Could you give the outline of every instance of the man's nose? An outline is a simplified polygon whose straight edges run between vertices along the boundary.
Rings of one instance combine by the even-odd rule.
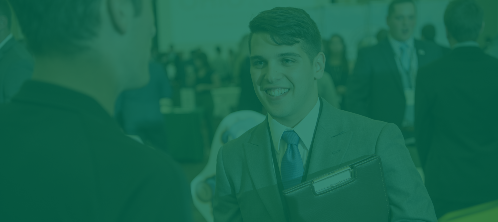
[[[282,76],[281,70],[276,67],[273,65],[268,64],[267,68],[266,69],[266,74],[265,79],[266,79],[268,83],[274,83],[281,79],[283,75]]]

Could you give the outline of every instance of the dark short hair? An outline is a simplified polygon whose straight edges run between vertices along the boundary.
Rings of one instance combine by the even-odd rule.
[[[423,37],[427,40],[430,41],[435,41],[436,34],[436,30],[435,26],[431,24],[428,24],[423,27],[421,32]]]
[[[412,0],[395,0],[391,1],[391,2],[388,7],[388,17],[390,17],[393,13],[394,15],[395,9],[395,7],[400,4],[409,3],[413,4],[415,8],[416,6],[416,5],[414,1]]]
[[[478,39],[480,32],[482,28],[484,16],[482,10],[477,3],[473,0],[452,0],[446,9],[444,16],[444,22],[447,29],[450,34],[453,38],[459,42],[471,41],[475,41]]]
[[[278,45],[293,45],[302,42],[304,51],[306,52],[311,62],[322,49],[322,41],[320,33],[316,24],[311,18],[308,13],[301,9],[289,7],[277,7],[270,10],[267,10],[260,13],[250,22],[249,26],[251,33],[249,41],[249,48],[250,46],[253,33],[264,33],[269,34],[274,43]]]
[[[18,19],[29,49],[35,55],[59,54],[66,55],[72,55],[80,52],[88,48],[85,44],[85,42],[94,38],[97,36],[97,29],[101,23],[100,12],[101,0],[10,0]],[[135,7],[135,11],[137,15],[141,12],[142,0],[131,0]]]
[[[0,0],[0,16],[2,16],[6,17],[7,21],[7,25],[10,30],[11,27],[11,21],[12,15],[10,7],[7,1],[8,0]]]

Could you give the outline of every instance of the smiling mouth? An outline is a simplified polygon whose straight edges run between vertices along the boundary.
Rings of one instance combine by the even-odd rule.
[[[276,89],[270,89],[265,91],[267,95],[271,96],[272,97],[277,97],[282,95],[288,92],[289,90],[290,89],[278,88]]]

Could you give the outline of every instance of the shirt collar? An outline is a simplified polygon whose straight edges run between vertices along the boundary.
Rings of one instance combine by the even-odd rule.
[[[89,96],[61,86],[34,80],[29,80],[25,82],[20,91],[12,100],[13,103],[19,102],[24,103],[32,103],[68,110],[88,116],[115,128],[119,130],[119,127],[116,122],[104,109],[97,101]]]
[[[297,125],[293,128],[287,127],[281,124],[277,121],[268,113],[268,117],[271,135],[273,141],[273,145],[278,153],[280,146],[280,141],[284,131],[289,131],[293,130],[297,133],[304,145],[305,149],[309,150],[312,140],[313,140],[314,130],[317,124],[320,107],[320,101],[319,98],[314,107],[302,121]]]
[[[411,49],[413,49],[415,44],[414,42],[415,42],[414,38],[412,37],[407,40],[402,42],[402,41],[395,40],[390,34],[388,37],[388,39],[396,55],[399,55],[400,53],[400,48],[402,44],[406,44]]]
[[[467,42],[463,42],[455,44],[452,48],[454,49],[462,47],[480,47],[478,43],[474,41],[465,41]]]
[[[10,40],[13,36],[14,35],[10,34],[0,43],[0,49]]]

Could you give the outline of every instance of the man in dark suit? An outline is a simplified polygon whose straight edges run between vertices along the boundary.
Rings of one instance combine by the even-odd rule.
[[[141,87],[148,82],[148,63],[152,38],[155,34],[152,0],[87,0],[83,1],[67,0],[62,2],[57,0],[16,0],[11,2],[36,63],[33,79],[25,83],[20,91],[9,104],[0,106],[0,221],[191,221],[189,191],[183,175],[171,158],[164,153],[142,145],[124,134],[112,117],[116,98],[123,90]]]
[[[444,18],[448,39],[452,48],[452,52],[444,58],[421,70],[417,79],[416,108],[416,123],[417,145],[426,177],[426,185],[434,204],[437,216],[440,217],[449,212],[494,200],[498,200],[498,175],[496,171],[498,167],[498,102],[498,60],[484,53],[476,42],[483,27],[483,13],[474,0],[455,0],[448,5]]]
[[[12,14],[9,6],[6,0],[0,0],[0,104],[8,103],[12,97],[17,93],[24,82],[31,77],[33,69],[33,62],[31,57],[23,45],[15,40],[10,30],[12,25],[11,18]]]
[[[237,139],[233,140],[220,149],[217,161],[216,189],[214,204],[214,213],[215,221],[285,221],[286,215],[280,194],[281,190],[299,184],[306,175],[305,167],[309,175],[366,155],[378,155],[382,160],[384,178],[390,205],[391,221],[436,221],[431,201],[406,148],[401,133],[395,125],[373,120],[354,114],[338,110],[318,96],[317,81],[324,75],[325,57],[321,50],[321,36],[315,23],[304,10],[293,8],[275,8],[261,13],[250,22],[251,36],[250,41],[251,75],[255,92],[268,113],[267,119]],[[358,214],[368,209],[357,209]],[[281,180],[282,188],[278,185]]]
[[[360,50],[354,71],[349,81],[348,91],[345,99],[346,105],[345,109],[352,112],[374,119],[396,124],[401,129],[406,139],[413,138],[414,114],[414,101],[415,77],[419,68],[427,65],[442,56],[441,48],[433,43],[414,40],[413,35],[416,22],[416,6],[412,0],[393,0],[389,6],[387,23],[390,28],[390,34],[387,40],[371,47]]]

